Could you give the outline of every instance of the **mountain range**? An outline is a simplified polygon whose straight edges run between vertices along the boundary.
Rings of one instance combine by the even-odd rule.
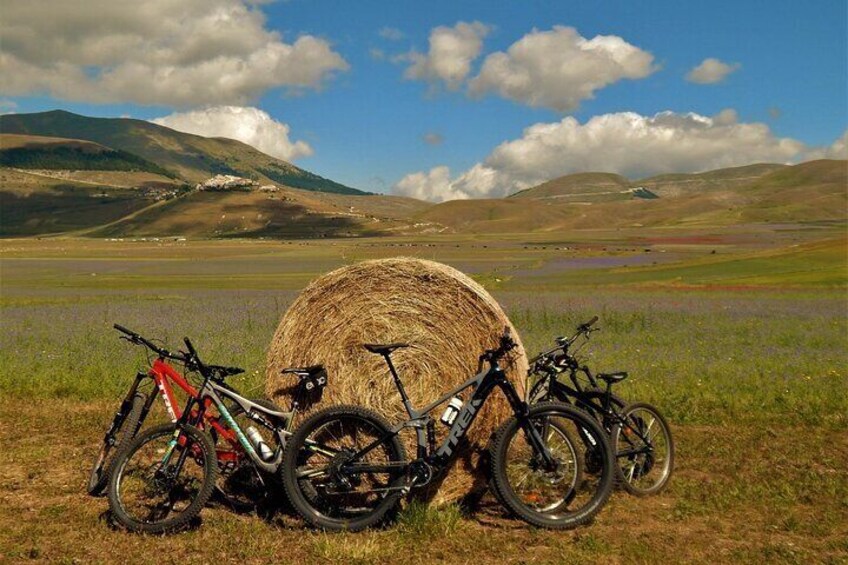
[[[613,173],[591,172],[563,176],[500,199],[452,201],[435,204],[404,197],[373,194],[344,185],[265,154],[239,141],[187,134],[145,121],[123,118],[91,118],[59,110],[45,113],[0,115],[0,237],[62,234],[107,237],[167,236],[308,238],[433,233],[501,233],[546,232],[572,229],[644,226],[696,226],[759,222],[792,222],[848,219],[848,161],[813,161],[796,165],[756,164],[691,174],[665,174],[635,181]],[[241,188],[209,189],[217,185],[204,182],[217,175],[240,177]]]

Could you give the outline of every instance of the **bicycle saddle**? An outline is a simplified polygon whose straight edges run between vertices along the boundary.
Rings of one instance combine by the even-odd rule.
[[[605,381],[610,384],[618,383],[622,381],[628,377],[628,373],[625,371],[617,371],[619,372],[607,373],[601,373],[597,375],[596,374],[597,378]]]
[[[387,355],[397,349],[409,347],[409,344],[403,343],[391,343],[389,344],[363,344],[363,347],[367,350],[372,353],[383,355]]]

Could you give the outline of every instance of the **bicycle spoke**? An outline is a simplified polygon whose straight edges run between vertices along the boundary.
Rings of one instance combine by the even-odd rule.
[[[144,439],[129,456],[118,479],[121,511],[131,520],[143,525],[153,525],[180,519],[200,494],[206,478],[205,450],[199,449],[199,445],[187,437],[184,445],[176,445],[170,459],[175,463],[183,458],[178,471],[174,465],[163,469],[161,462],[162,456],[173,437],[173,428],[165,427]]]
[[[639,434],[639,444],[631,449],[627,446],[631,443],[628,432],[628,427],[621,426],[617,436],[618,462],[622,478],[627,484],[626,488],[635,494],[646,494],[661,487],[667,480],[671,471],[671,454],[667,427],[658,415],[648,405],[640,405],[628,413],[627,420],[636,424]]]

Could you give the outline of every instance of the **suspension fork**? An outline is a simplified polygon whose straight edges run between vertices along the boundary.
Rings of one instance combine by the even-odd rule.
[[[158,386],[154,386],[151,393],[150,393],[142,410],[139,420],[139,428],[143,424],[159,392]]]
[[[174,450],[179,442],[183,426],[187,424],[194,425],[203,420],[206,404],[202,399],[194,396],[190,396],[182,413],[175,423],[176,427],[165,454],[162,459],[162,466],[159,470],[168,468]],[[183,439],[184,444],[175,467],[168,473],[172,479],[177,476],[181,470],[188,454],[188,438]],[[193,415],[192,413],[195,403],[197,406],[197,410]]]
[[[546,468],[551,469],[555,467],[556,463],[541,434],[529,421],[529,405],[521,399],[510,382],[503,378],[496,382],[506,397],[530,445],[535,453],[540,456],[542,461]],[[545,422],[543,433],[547,433],[548,424]]]
[[[132,404],[132,401],[137,391],[142,380],[147,377],[147,373],[138,372],[133,382],[115,414],[112,422],[104,437],[104,441],[109,443],[114,447],[114,437],[119,427],[119,422],[122,424],[129,412]]]

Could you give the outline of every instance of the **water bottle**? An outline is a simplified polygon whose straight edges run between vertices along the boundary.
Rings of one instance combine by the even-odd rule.
[[[454,396],[451,400],[440,418],[441,422],[447,426],[451,426],[456,418],[463,405],[463,400],[458,396]]]
[[[270,447],[265,443],[263,438],[256,428],[250,425],[247,429],[247,435],[260,457],[264,461],[269,461],[273,458],[274,454]]]

